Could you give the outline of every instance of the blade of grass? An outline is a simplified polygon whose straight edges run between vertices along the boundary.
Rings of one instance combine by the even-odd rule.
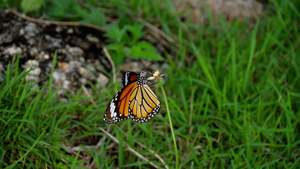
[[[24,155],[23,155],[16,161],[7,167],[8,169],[12,168],[19,162],[25,158],[28,154],[29,153],[30,153],[35,146],[39,141],[42,136],[44,135],[45,131],[45,129],[42,134],[41,134],[30,148],[31,149],[28,149]]]

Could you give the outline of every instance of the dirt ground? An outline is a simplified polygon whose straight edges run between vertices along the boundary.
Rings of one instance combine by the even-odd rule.
[[[27,18],[21,15],[16,14],[10,10],[0,9],[0,72],[6,70],[8,63],[10,63],[15,55],[20,54],[20,66],[21,70],[27,69],[33,65],[34,71],[31,71],[27,78],[34,81],[39,82],[38,85],[42,85],[47,82],[52,66],[53,56],[57,50],[57,64],[53,74],[54,82],[54,86],[60,86],[61,89],[59,95],[63,95],[63,90],[69,93],[76,93],[82,85],[89,88],[89,82],[95,84],[97,80],[104,86],[108,84],[110,80],[102,71],[111,72],[112,66],[102,50],[106,46],[104,32],[90,27],[80,26],[68,26],[64,25],[32,22]],[[183,17],[189,16],[191,22],[199,24],[205,22],[205,13],[204,6],[211,10],[213,16],[223,15],[229,22],[235,19],[242,21],[246,18],[253,21],[263,13],[263,4],[266,1],[244,0],[172,0],[177,9]],[[126,71],[130,70],[137,71],[143,67],[152,63],[146,60],[138,60],[138,61],[127,59],[122,66],[122,71]],[[150,42],[158,48],[163,48],[158,40]],[[163,53],[162,50],[157,49],[159,53]],[[157,64],[151,69],[157,69]],[[0,75],[0,82],[4,79]],[[161,64],[168,64],[163,62]]]

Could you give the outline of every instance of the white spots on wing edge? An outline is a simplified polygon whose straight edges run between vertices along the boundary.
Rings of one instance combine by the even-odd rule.
[[[110,104],[110,106],[111,118],[116,117],[117,113],[115,111],[116,106],[115,105],[112,101]]]

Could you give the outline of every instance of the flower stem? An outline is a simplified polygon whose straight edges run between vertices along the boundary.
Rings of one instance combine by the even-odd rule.
[[[163,89],[163,85],[158,85],[160,86],[163,93],[164,98],[167,110],[167,112],[169,120],[170,127],[173,139],[175,152],[176,158],[176,169],[178,169],[178,163],[179,165],[178,156],[177,145],[176,143],[175,134],[174,134],[172,122],[169,109],[167,99],[164,88]]]

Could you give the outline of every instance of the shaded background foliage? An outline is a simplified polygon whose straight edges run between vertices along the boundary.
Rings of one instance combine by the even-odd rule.
[[[296,168],[299,162],[299,96],[300,77],[299,64],[299,2],[290,0],[284,1],[273,0],[269,1],[184,1],[180,4],[176,1],[96,1],[92,0],[80,1],[69,0],[63,1],[39,1],[31,0],[9,1],[1,0],[0,5],[8,9],[2,12],[0,28],[7,35],[1,34],[1,76],[0,159],[2,167],[36,168],[43,167],[67,168],[74,167],[106,168],[113,167],[166,167],[156,154],[172,169],[175,164],[172,140],[163,102],[160,114],[147,123],[133,123],[129,120],[115,125],[107,125],[102,121],[103,113],[109,101],[120,83],[109,82],[120,72],[131,70],[139,71],[143,67],[150,65],[149,70],[159,70],[166,74],[166,89],[179,152],[180,168],[275,167]],[[112,66],[102,50],[104,47],[108,49],[117,71],[112,72]],[[128,146],[147,158],[151,162],[143,162],[139,156],[129,151]],[[98,127],[110,132],[121,144],[117,143]],[[162,101],[162,95],[158,89],[154,88],[155,92]],[[20,52],[19,59],[10,60]],[[53,24],[46,24],[50,19]],[[25,17],[16,11],[26,14]]]

